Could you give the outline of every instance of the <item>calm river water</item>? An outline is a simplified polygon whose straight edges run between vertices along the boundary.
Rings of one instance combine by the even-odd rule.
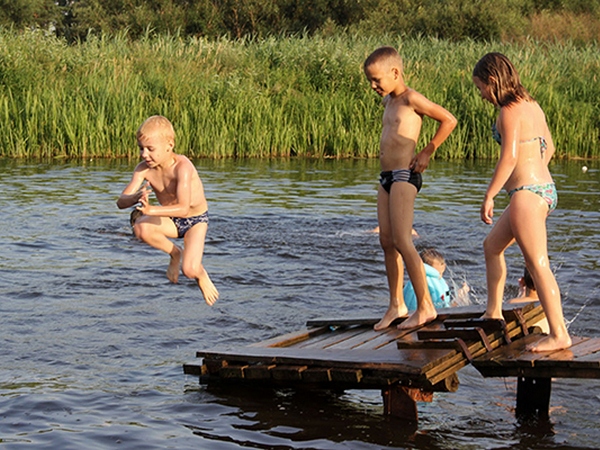
[[[194,360],[196,350],[238,347],[303,328],[306,320],[321,317],[377,317],[386,310],[387,292],[383,263],[377,235],[369,231],[376,226],[377,161],[196,161],[209,201],[211,217],[204,262],[222,296],[213,308],[206,306],[193,282],[182,277],[176,286],[165,279],[167,256],[136,241],[130,234],[127,211],[119,211],[114,203],[136,163],[124,161],[97,161],[55,164],[1,160],[0,285],[0,443],[2,448],[95,449],[235,449],[244,448],[267,449],[597,449],[600,444],[600,380],[556,380],[553,384],[550,424],[535,428],[514,420],[515,384],[513,379],[485,379],[469,366],[459,372],[461,384],[457,393],[435,394],[433,403],[419,403],[420,421],[417,431],[382,415],[382,399],[379,391],[349,391],[341,395],[276,390],[200,387],[197,378],[183,375],[182,364]],[[559,190],[559,207],[548,219],[550,256],[563,294],[564,309],[573,335],[599,336],[600,164],[588,162],[589,170],[582,173],[583,162],[557,163],[552,168]],[[489,228],[478,219],[479,204],[493,168],[490,164],[433,163],[425,174],[424,187],[417,201],[415,224],[422,244],[434,245],[445,254],[449,268],[445,278],[456,285],[466,281],[472,288],[472,303],[485,302],[484,266],[481,244]],[[516,246],[506,254],[510,266],[507,296],[515,293],[523,264]],[[505,206],[506,197],[499,195],[497,208]]]

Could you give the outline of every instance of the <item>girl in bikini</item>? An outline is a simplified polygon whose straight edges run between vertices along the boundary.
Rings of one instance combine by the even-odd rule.
[[[556,150],[542,109],[521,84],[518,74],[509,59],[498,53],[488,53],[478,62],[473,71],[473,82],[480,92],[482,98],[500,109],[499,115],[493,128],[494,136],[501,146],[500,157],[486,192],[480,211],[481,219],[488,224],[492,224],[494,198],[504,187],[510,196],[510,202],[484,241],[488,295],[487,306],[484,318],[502,319],[502,302],[506,277],[505,250],[516,241],[524,256],[527,267],[537,288],[540,301],[549,323],[549,334],[531,346],[529,350],[538,352],[562,349],[571,346],[571,340],[564,321],[559,288],[549,265],[547,248],[546,217],[555,208],[557,200],[555,186],[547,165]]]

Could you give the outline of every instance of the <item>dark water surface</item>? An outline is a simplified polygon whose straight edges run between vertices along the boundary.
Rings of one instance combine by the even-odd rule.
[[[371,449],[394,448],[429,449],[595,449],[600,447],[600,380],[554,380],[550,423],[539,426],[518,423],[514,418],[515,388],[514,379],[485,379],[470,367],[459,371],[459,392],[435,395],[433,403],[419,403],[420,423],[417,431],[383,415],[379,391],[349,391],[341,395],[283,390],[200,387],[197,378],[184,375],[181,367],[201,349],[234,348],[303,328],[306,320],[321,317],[376,317],[386,311],[387,290],[381,251],[375,234],[377,161],[196,161],[209,199],[211,218],[204,261],[222,297],[213,308],[206,306],[193,282],[182,277],[176,286],[165,279],[167,256],[136,241],[130,234],[127,211],[119,211],[114,203],[135,165],[124,161],[44,164],[0,160],[0,245],[0,446],[7,448],[91,449],[110,448],[133,449]],[[600,168],[596,162],[583,174],[581,162],[555,164],[552,169],[559,189],[559,207],[548,219],[550,256],[563,296],[565,314],[574,335],[599,336]],[[471,285],[473,303],[485,302],[484,263],[480,244],[490,228],[479,221],[479,205],[493,166],[434,162],[426,173],[424,187],[418,199],[415,226],[421,236],[420,243],[437,246],[448,258],[447,281]],[[515,294],[523,264],[516,246],[506,254],[510,270],[506,296]],[[498,215],[507,199],[501,194],[497,201]]]

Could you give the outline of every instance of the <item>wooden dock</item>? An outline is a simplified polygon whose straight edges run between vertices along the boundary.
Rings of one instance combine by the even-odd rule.
[[[308,321],[305,329],[234,350],[199,351],[196,356],[203,361],[184,364],[184,373],[198,376],[201,383],[232,383],[248,385],[299,387],[336,390],[355,389],[381,389],[385,413],[411,421],[418,420],[417,401],[432,401],[434,392],[455,392],[459,385],[457,372],[471,362],[485,377],[520,376],[517,395],[517,412],[548,415],[551,377],[600,378],[600,339],[575,338],[573,348],[559,352],[534,354],[525,351],[525,345],[541,337],[534,324],[545,318],[542,308],[536,303],[510,305],[503,311],[506,321],[479,319],[483,312],[482,306],[443,309],[435,321],[417,329],[399,331],[394,325],[383,331],[374,331],[373,326],[379,319],[321,319]]]
[[[553,352],[535,353],[526,351],[525,346],[540,339],[540,335],[532,334],[493,351],[476,359],[472,362],[475,368],[485,377],[517,377],[517,401],[516,412],[517,416],[536,416],[542,418],[548,418],[552,378],[571,378],[600,379],[600,338],[592,338],[572,337],[572,346],[567,349]]]

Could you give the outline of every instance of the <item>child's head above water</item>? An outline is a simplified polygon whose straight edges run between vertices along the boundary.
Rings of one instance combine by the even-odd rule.
[[[442,276],[446,268],[445,260],[443,256],[440,252],[433,248],[426,248],[420,251],[420,256],[424,263],[429,265],[436,269]]]
[[[166,117],[158,115],[154,115],[145,120],[138,129],[136,135],[138,141],[151,135],[159,136],[174,145],[175,141],[175,133],[173,125]]]

